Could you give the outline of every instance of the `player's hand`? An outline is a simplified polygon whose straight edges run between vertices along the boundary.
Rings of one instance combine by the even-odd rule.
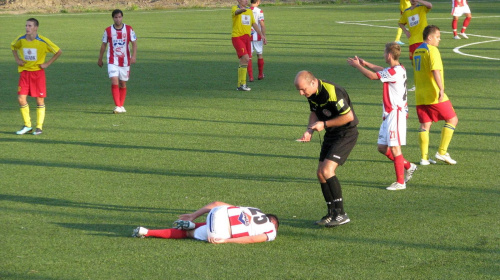
[[[362,65],[359,58],[356,55],[354,58],[350,58],[350,56],[347,61],[350,66],[355,67],[359,65]]]
[[[298,142],[308,142],[310,141],[312,137],[312,134],[309,130],[305,132],[302,137],[296,140]]]
[[[17,62],[16,63],[20,66],[24,66],[26,63],[26,61],[19,59],[15,61]]]
[[[438,101],[441,102],[442,102],[442,101],[444,97],[444,91],[442,90],[440,90],[439,95]]]
[[[262,40],[264,45],[267,45],[267,40],[265,36],[261,36]]]
[[[136,57],[132,56],[130,62],[131,64],[135,64],[136,62]]]
[[[311,127],[308,128],[314,130],[319,132],[325,129],[324,122],[322,121],[317,121],[319,122],[315,122]]]
[[[225,243],[226,239],[221,238],[209,237],[207,241],[210,243],[217,244]]]
[[[97,65],[102,68],[103,64],[103,61],[102,60],[98,60]]]

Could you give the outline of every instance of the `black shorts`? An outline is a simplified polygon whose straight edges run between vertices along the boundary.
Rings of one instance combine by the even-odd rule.
[[[341,165],[344,163],[357,142],[358,134],[359,134],[357,128],[353,128],[342,131],[333,133],[326,133],[324,137],[324,141],[321,149],[319,161],[321,162],[327,159],[331,160]]]

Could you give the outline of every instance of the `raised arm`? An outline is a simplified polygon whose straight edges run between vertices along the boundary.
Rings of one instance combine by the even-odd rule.
[[[208,213],[214,208],[220,206],[234,206],[220,201],[219,201],[215,201],[215,202],[210,203],[201,208],[194,212],[189,214],[184,214],[179,216],[179,219],[184,220],[192,221],[201,216],[204,214]]]

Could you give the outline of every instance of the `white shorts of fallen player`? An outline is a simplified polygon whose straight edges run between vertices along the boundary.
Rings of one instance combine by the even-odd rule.
[[[194,232],[194,238],[200,240],[207,241],[209,237],[212,237],[226,239],[231,238],[231,232],[227,209],[229,206],[220,206],[212,209],[209,213],[206,220],[207,224],[203,226],[196,228]]]
[[[112,64],[108,64],[108,72],[109,78],[115,77],[119,77],[117,78],[122,81],[127,81],[129,80],[130,66],[122,67]]]
[[[377,143],[381,145],[385,145],[390,147],[406,145],[406,119],[407,113],[403,110],[394,110],[387,115],[380,128],[379,132],[378,141]]]

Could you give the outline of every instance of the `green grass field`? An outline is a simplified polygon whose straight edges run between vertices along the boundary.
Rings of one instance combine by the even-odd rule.
[[[448,152],[459,162],[455,167],[442,164],[419,167],[406,191],[390,192],[384,189],[394,181],[393,164],[375,150],[381,114],[382,83],[368,80],[346,63],[347,57],[357,55],[382,66],[384,44],[394,39],[399,12],[397,4],[264,6],[269,43],[265,48],[265,80],[250,83],[251,92],[236,92],[237,59],[230,41],[231,22],[230,9],[195,9],[164,11],[125,11],[124,22],[133,26],[138,36],[138,59],[128,84],[127,114],[114,115],[107,70],[96,65],[103,29],[112,24],[111,13],[31,15],[0,15],[0,203],[1,247],[0,279],[319,279],[325,277],[336,279],[498,279],[500,275],[500,233],[498,162],[500,143],[500,31],[499,27],[500,1],[471,2],[473,18],[468,29],[470,40],[452,40],[450,2],[435,2],[428,21],[441,27],[442,37],[440,48],[444,63],[446,89],[460,120]],[[325,206],[315,174],[320,145],[317,134],[307,145],[293,141],[304,133],[309,112],[307,102],[292,85],[296,73],[304,68],[347,88],[360,121],[358,143],[346,164],[338,170],[350,224],[336,228],[318,228],[311,223],[325,214]],[[258,207],[281,217],[281,227],[275,242],[247,245],[216,245],[190,240],[131,239],[132,230],[140,225],[150,228],[168,228],[179,214],[190,212],[213,200]],[[23,125],[16,98],[18,76],[9,43],[24,31],[25,20],[33,15],[41,21],[39,31],[60,46],[64,53],[47,71],[48,93],[44,133],[39,136],[13,134]],[[414,96],[409,94],[408,144],[403,150],[406,158],[417,163],[420,158],[417,136],[418,122],[414,107]],[[442,122],[432,127],[430,154],[436,153]],[[413,77],[405,44],[401,61],[407,66],[410,84]],[[36,118],[34,99],[30,99],[32,118]],[[473,57],[455,53],[452,49],[467,45],[458,50]]]

